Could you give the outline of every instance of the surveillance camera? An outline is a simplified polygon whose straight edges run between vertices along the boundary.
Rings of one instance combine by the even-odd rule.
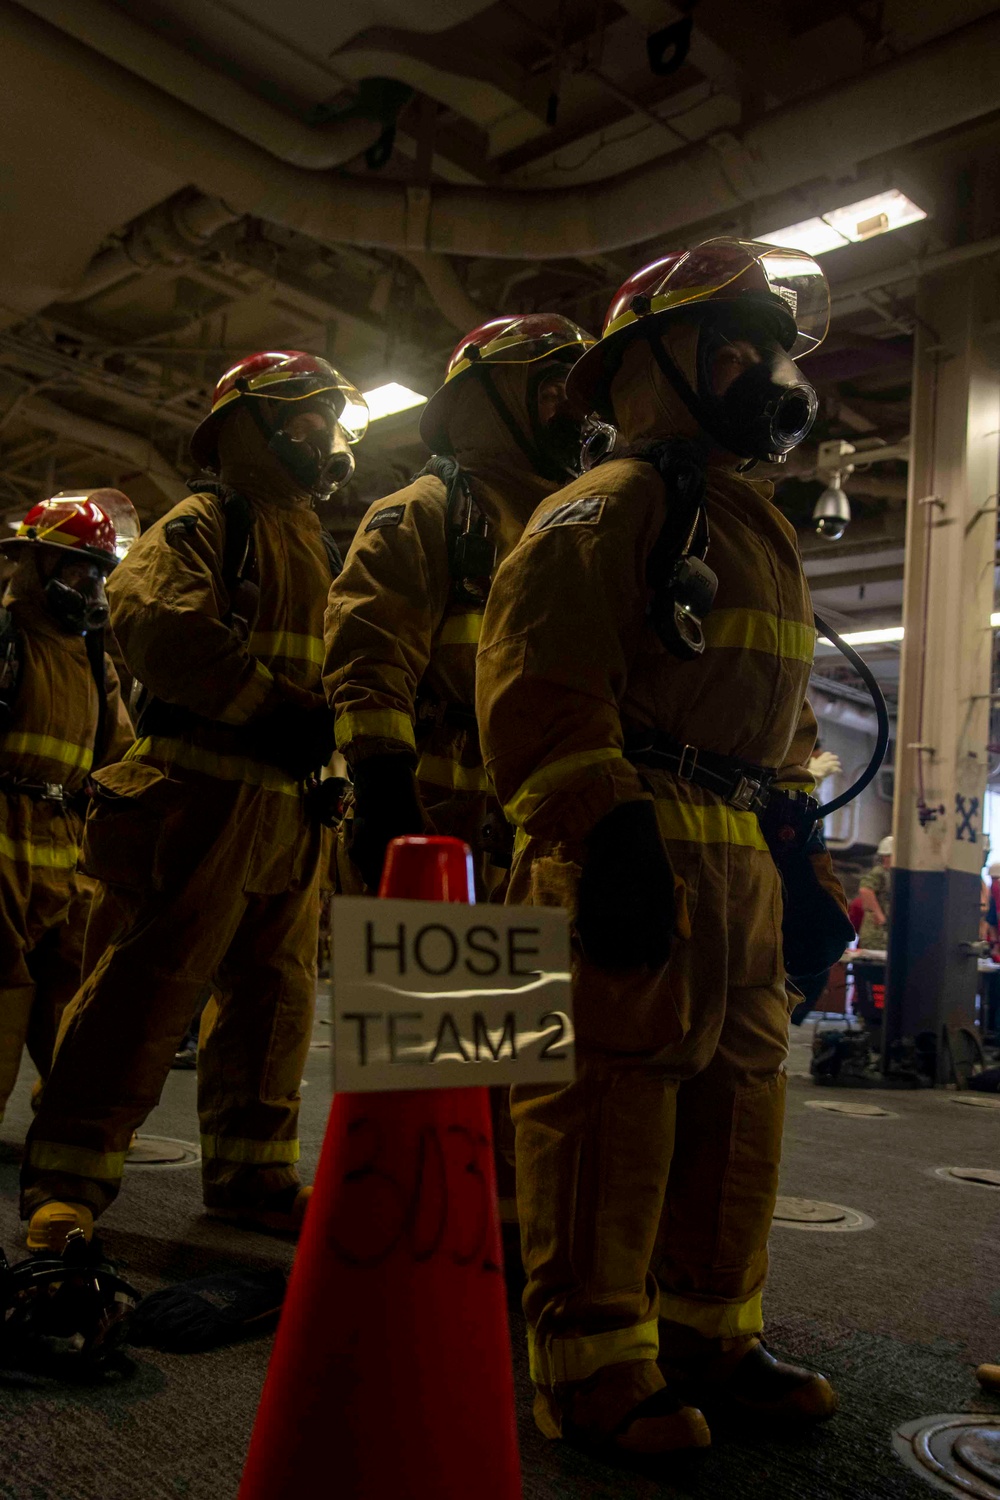
[[[839,479],[826,488],[820,496],[814,509],[812,518],[816,525],[817,534],[831,541],[839,540],[844,534],[851,519],[851,512],[849,500],[839,483]]]

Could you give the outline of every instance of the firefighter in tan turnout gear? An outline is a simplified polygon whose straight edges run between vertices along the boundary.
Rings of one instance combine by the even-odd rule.
[[[775,1425],[827,1416],[836,1400],[824,1377],[777,1361],[760,1342],[768,1235],[776,1192],[783,1116],[788,1013],[784,973],[818,969],[845,940],[845,903],[824,850],[804,822],[815,722],[804,698],[814,647],[812,612],[793,531],[771,502],[772,485],[743,476],[748,459],[781,459],[811,428],[817,398],[791,358],[815,346],[825,334],[829,298],[823,274],[809,257],[763,245],[718,240],[636,272],[612,304],[602,340],[573,368],[569,397],[618,427],[617,454],[542,504],[493,581],[478,657],[477,699],[485,762],[517,834],[508,900],[568,907],[575,923],[574,985],[579,1077],[566,1087],[523,1086],[512,1090],[531,1364],[540,1430],[609,1452],[657,1453],[709,1443],[705,1412],[733,1408]],[[780,852],[789,838],[782,960],[782,883],[767,840]],[[795,884],[805,891],[808,921],[796,925]]]
[[[79,987],[91,886],[77,868],[91,770],[124,754],[132,740],[131,726],[120,698],[118,680],[104,649],[104,627],[109,619],[103,579],[117,564],[116,546],[124,546],[139,529],[128,498],[114,490],[99,490],[49,499],[31,509],[15,535],[0,546],[15,565],[0,612],[0,1040],[0,1119],[11,1095],[25,1046],[43,1081],[49,1072],[60,1014]]]
[[[420,433],[435,456],[412,484],[373,505],[363,520],[330,595],[326,619],[325,685],[336,715],[337,743],[354,773],[354,810],[343,827],[339,862],[342,887],[377,889],[387,843],[396,836],[429,830],[466,839],[476,852],[481,892],[496,886],[509,859],[507,827],[483,769],[475,717],[475,657],[485,600],[497,559],[507,555],[535,507],[579,472],[581,422],[569,413],[564,385],[571,366],[593,342],[577,325],[558,315],[533,314],[495,319],[465,336],[452,355],[444,383],[423,409]]]
[[[226,374],[216,388],[213,409],[191,442],[195,459],[217,472],[221,481],[184,500],[139,539],[109,587],[113,626],[126,663],[143,689],[137,701],[137,743],[123,760],[99,773],[85,841],[86,866],[101,878],[107,944],[67,1014],[52,1073],[28,1141],[22,1184],[31,1248],[56,1247],[75,1224],[87,1232],[118,1192],[129,1139],[156,1103],[177,1048],[207,984],[212,986],[211,1018],[202,1025],[199,1090],[204,1200],[212,1212],[294,1232],[307,1200],[297,1174],[299,1086],[313,1023],[322,834],[314,776],[334,752],[332,717],[321,692],[323,608],[335,566],[313,505],[351,475],[350,444],[364,431],[368,412],[358,392],[324,360],[292,351],[252,355]]]

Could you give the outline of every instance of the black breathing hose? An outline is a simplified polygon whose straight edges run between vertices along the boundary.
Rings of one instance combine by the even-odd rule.
[[[861,657],[829,626],[815,613],[814,622],[818,632],[840,651],[863,680],[871,695],[877,716],[877,738],[875,750],[864,772],[845,792],[819,808],[816,817],[820,819],[839,809],[858,796],[871,783],[884,761],[889,742],[889,716],[885,698],[871,670]]]

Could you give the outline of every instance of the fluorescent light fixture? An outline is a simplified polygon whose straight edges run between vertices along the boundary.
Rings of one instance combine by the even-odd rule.
[[[426,397],[396,382],[390,382],[362,394],[368,406],[371,422],[423,405],[427,401]]]
[[[905,636],[903,626],[894,626],[841,634],[841,639],[848,645],[855,646],[901,642]],[[995,630],[1000,630],[1000,612],[993,612],[990,617],[990,627]],[[836,649],[826,637],[820,634],[819,641],[832,649]]]
[[[889,190],[823,215],[823,220],[851,242],[867,239],[888,231],[904,227],[927,217],[926,213],[896,188]]]
[[[813,256],[817,256],[844,245],[846,241],[843,236],[819,217],[814,217],[780,230],[758,236],[759,240],[785,248],[796,249]]]
[[[757,237],[766,243],[798,249],[814,256],[903,227],[926,218],[927,214],[898,189],[890,189],[788,227]]]

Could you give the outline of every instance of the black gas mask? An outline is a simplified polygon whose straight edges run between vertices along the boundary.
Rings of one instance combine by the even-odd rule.
[[[739,302],[703,304],[700,314],[696,362],[696,390],[692,388],[670,356],[656,330],[649,331],[651,349],[659,367],[702,428],[726,450],[748,460],[780,463],[809,433],[819,408],[816,392],[787,352],[795,339],[795,323],[778,298],[766,295],[748,295]],[[716,388],[716,371],[728,345],[744,354],[748,345],[754,360],[718,395]]]
[[[338,411],[334,403],[317,396],[310,401],[289,403],[274,402],[281,425],[273,429],[268,428],[259,410],[260,402],[251,401],[250,406],[267,440],[268,447],[290,474],[316,499],[323,500],[350,480],[355,470],[354,457],[337,419]],[[298,439],[285,429],[292,415],[306,411],[320,412],[324,419],[323,427],[312,427]]]
[[[43,581],[43,591],[46,607],[62,631],[72,635],[83,635],[105,628],[109,619],[109,608],[104,585],[104,571],[98,563],[75,558],[58,561],[55,571]]]

